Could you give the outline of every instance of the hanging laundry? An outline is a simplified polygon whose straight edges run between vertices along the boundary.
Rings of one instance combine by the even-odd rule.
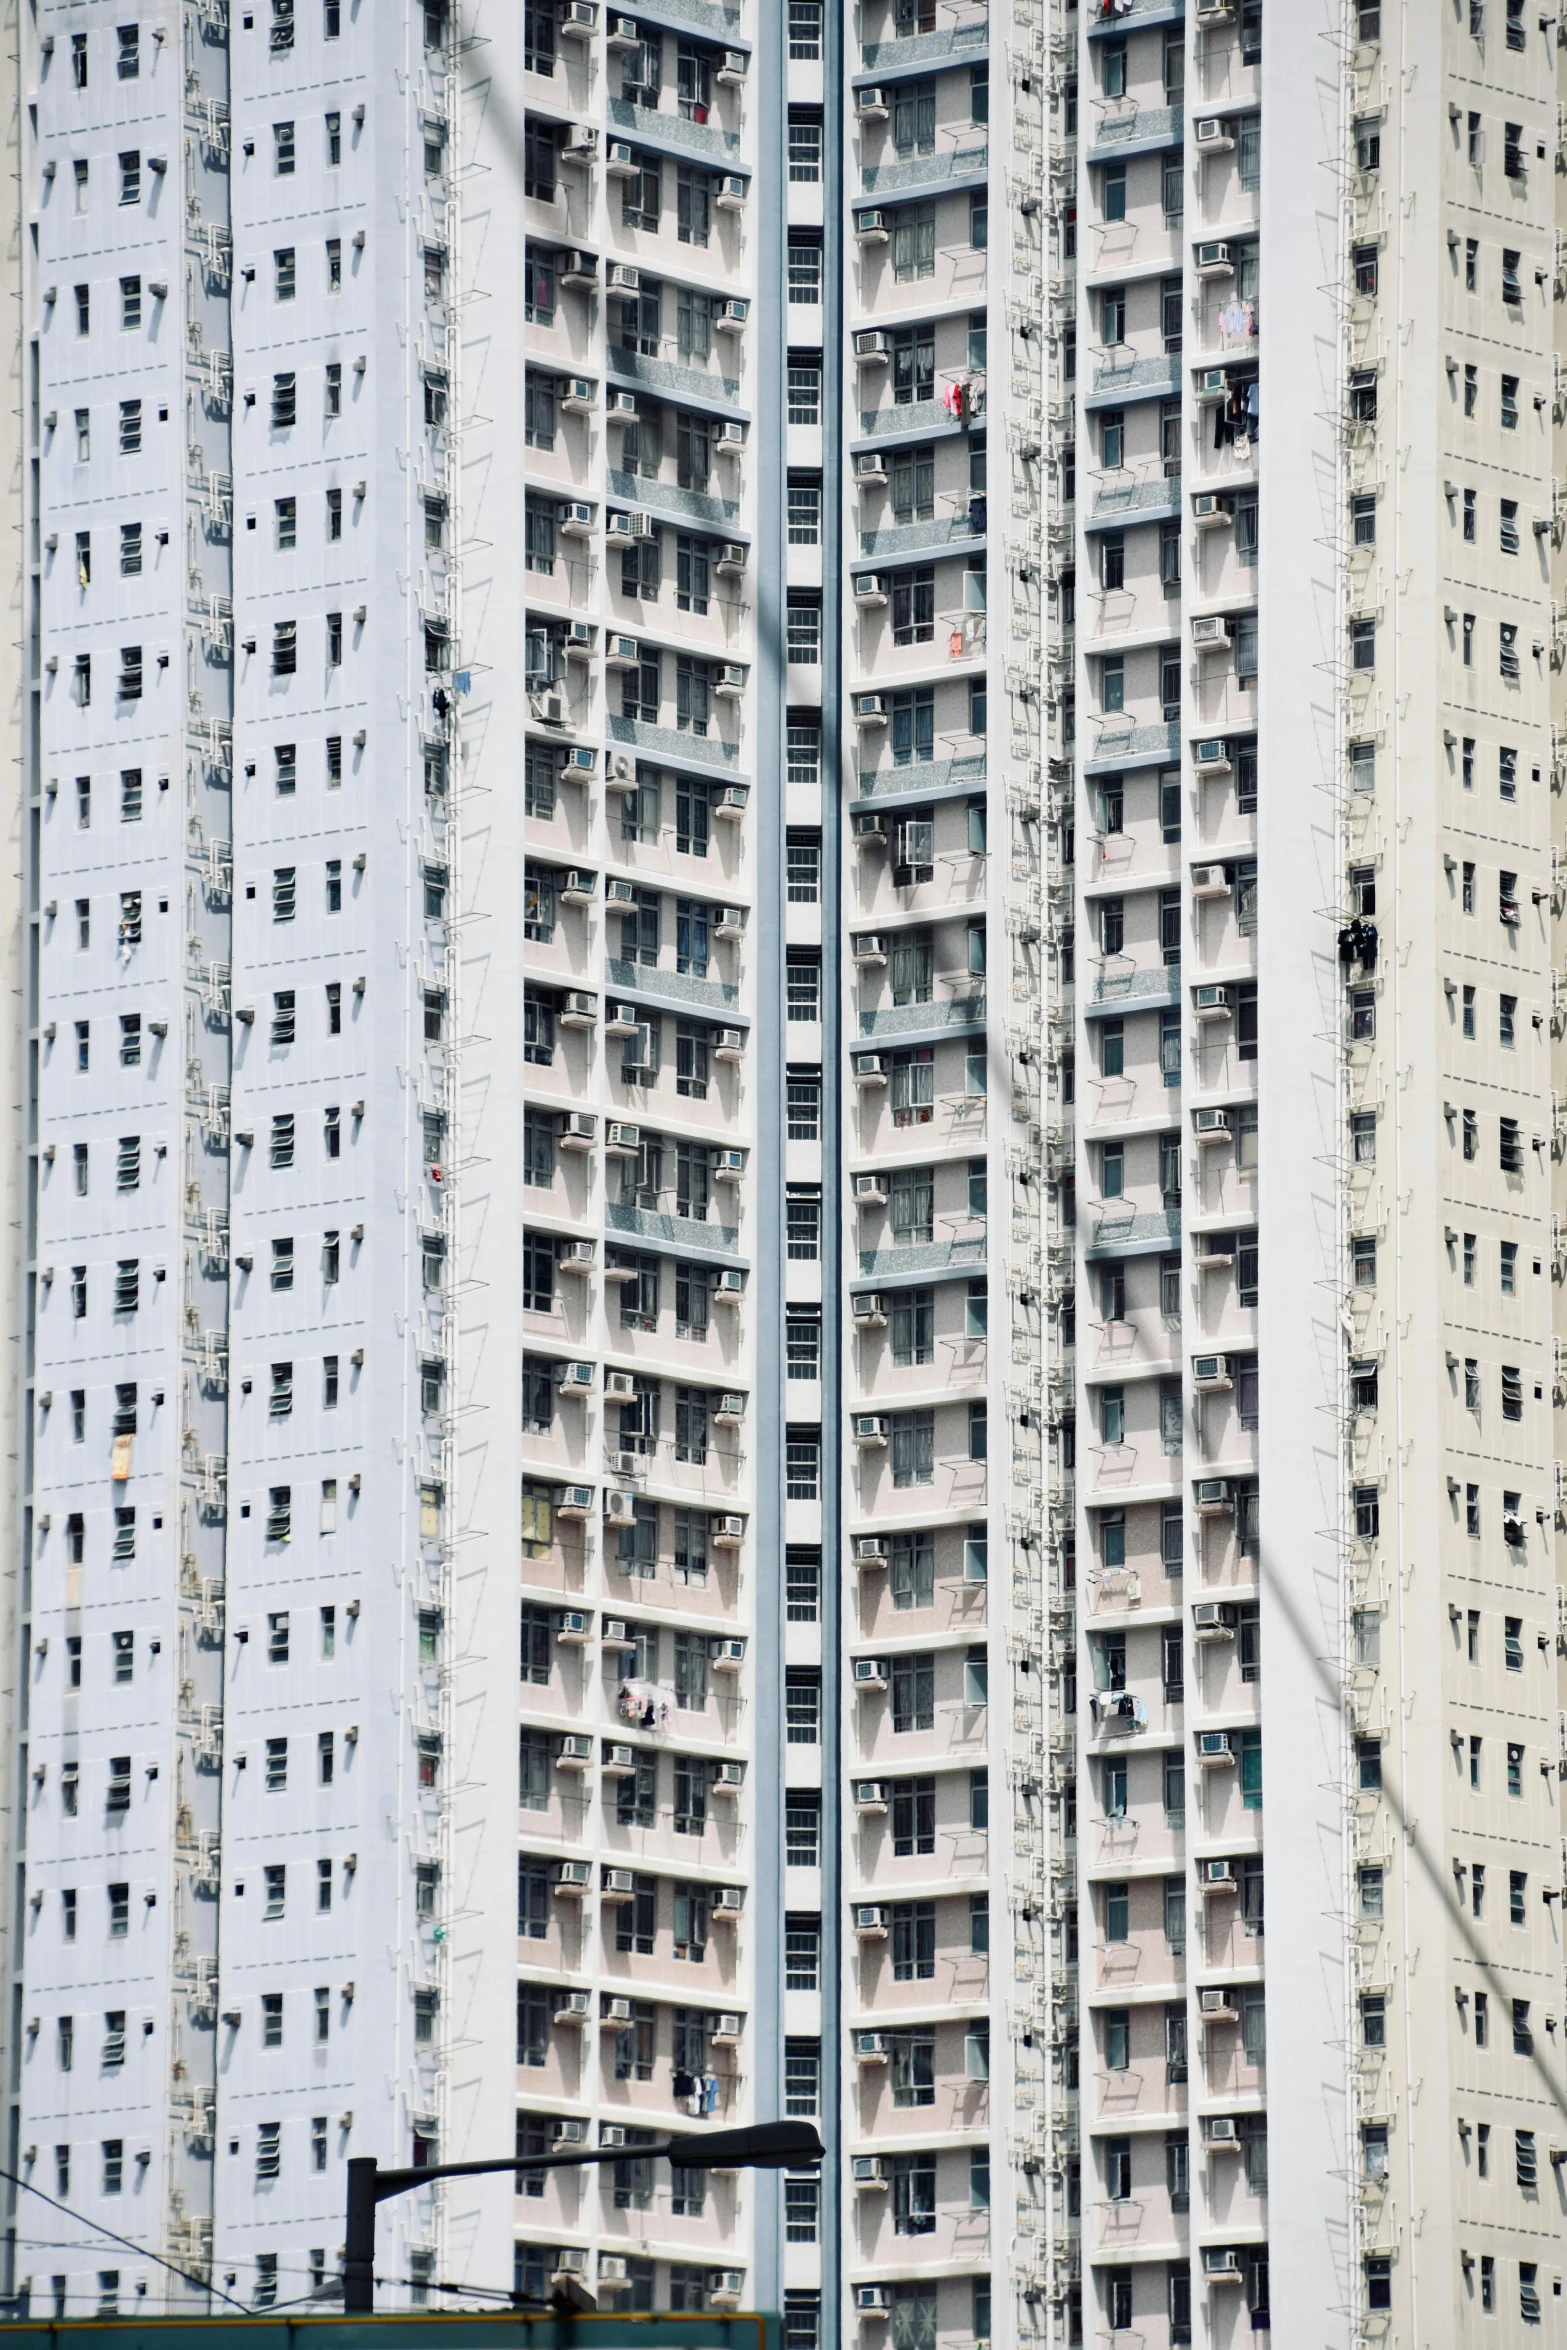
[[[1247,388],[1246,401],[1246,438],[1253,443],[1258,442],[1260,429],[1260,380],[1254,379]]]
[[[961,419],[963,411],[963,393],[961,385],[954,381],[944,388],[941,397],[941,404],[947,414],[957,420]]]

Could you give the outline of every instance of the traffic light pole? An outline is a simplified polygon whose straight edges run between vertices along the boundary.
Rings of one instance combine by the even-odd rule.
[[[557,2153],[383,2170],[375,2157],[351,2157],[347,2164],[347,2196],[343,2282],[345,2315],[372,2314],[375,2306],[374,2258],[376,2211],[382,2201],[447,2178],[585,2166],[616,2158],[616,2149],[586,2148]],[[816,2130],[806,2122],[778,2121],[741,2129],[659,2140],[638,2150],[639,2157],[664,2156],[697,2167],[771,2168],[806,2167],[822,2158],[823,2148]]]

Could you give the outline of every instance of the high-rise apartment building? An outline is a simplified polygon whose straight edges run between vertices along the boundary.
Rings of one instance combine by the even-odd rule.
[[[861,0],[58,0],[22,0],[15,34],[14,663],[12,1291],[18,1406],[8,1602],[7,2140],[8,2208],[9,2291],[36,2315],[331,2301],[349,2157],[524,2160],[383,2207],[383,2304],[581,2284],[626,2310],[782,2308],[790,2350],[1534,2339],[1557,2305],[1565,2114],[1558,1531],[1567,1502],[1567,974],[1567,620],[1563,45],[1554,0]],[[820,2177],[704,2168],[703,2131],[779,2114],[812,2118],[829,2149]]]

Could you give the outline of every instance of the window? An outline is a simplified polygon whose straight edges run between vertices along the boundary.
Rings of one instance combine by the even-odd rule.
[[[787,298],[790,306],[820,306],[821,296],[823,250],[821,232],[791,228],[788,244],[787,277]]]

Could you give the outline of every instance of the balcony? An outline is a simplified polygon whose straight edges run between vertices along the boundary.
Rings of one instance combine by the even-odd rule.
[[[623,381],[703,405],[739,403],[740,381],[705,369],[631,351],[625,347],[610,345],[605,353],[609,372]]]
[[[1185,0],[1117,0],[1114,7],[1091,7],[1086,31],[1089,38],[1121,35],[1127,32],[1183,23],[1186,13]]]
[[[607,475],[608,496],[618,503],[685,517],[731,531],[740,510],[737,502],[708,496],[670,484],[611,469]]]
[[[1184,135],[1183,108],[1176,106],[1153,108],[1136,107],[1126,114],[1104,116],[1099,122],[1086,160],[1095,163],[1131,154],[1147,154],[1180,144]]]
[[[986,526],[986,501],[974,498],[962,514],[860,533],[860,557],[887,559],[914,553],[960,545],[969,548],[984,541]]]
[[[611,98],[606,102],[609,124],[645,144],[683,152],[721,164],[733,163],[739,159],[741,144],[739,137],[710,124],[698,124],[662,108],[644,108],[624,98]]]
[[[652,22],[708,32],[728,44],[735,43],[741,23],[741,9],[711,4],[711,0],[651,0],[651,4],[640,12]]]
[[[604,966],[608,986],[677,1006],[693,1006],[715,1011],[728,1011],[739,1002],[739,990],[727,984],[653,966],[608,957]]]
[[[987,1245],[985,1232],[970,1237],[942,1239],[859,1252],[859,1278],[887,1280],[923,1278],[945,1272],[973,1272],[985,1270]]]
[[[1107,1211],[1096,1220],[1087,1253],[1090,1257],[1179,1251],[1181,1236],[1181,1212],[1178,1205],[1152,1210]]]
[[[1099,966],[1095,975],[1092,1002],[1093,1006],[1114,1009],[1127,1006],[1143,1009],[1172,1007],[1181,1001],[1181,968],[1179,964],[1134,968],[1120,957]]]
[[[1179,722],[1172,721],[1163,724],[1114,728],[1107,724],[1100,731],[1085,762],[1084,773],[1100,773],[1138,766],[1178,762],[1181,755]]]
[[[859,1015],[861,1039],[917,1036],[922,1040],[961,1030],[982,1028],[986,1018],[986,997],[981,994],[959,997],[944,1005],[931,1002],[914,1003]]]
[[[1172,479],[1156,478],[1126,485],[1100,489],[1084,528],[1091,532],[1124,524],[1177,518],[1181,512],[1181,480],[1178,475]]]
[[[1095,368],[1091,391],[1085,404],[1090,408],[1158,397],[1179,398],[1182,388],[1182,356],[1178,353],[1161,353],[1146,358],[1130,359],[1114,365]]]
[[[726,743],[716,736],[700,736],[690,731],[666,728],[611,713],[607,718],[606,730],[611,741],[624,744],[677,764],[700,764],[735,769],[738,762],[738,746]]]
[[[865,74],[891,71],[901,66],[925,65],[950,58],[972,60],[987,53],[989,40],[988,12],[980,12],[952,26],[882,42],[862,45],[861,66]]]
[[[738,1249],[739,1229],[619,1202],[607,1202],[603,1211],[606,1230],[683,1249],[694,1248],[703,1253],[735,1255]]]
[[[982,181],[988,172],[988,143],[982,142],[942,153],[906,157],[893,164],[865,167],[861,177],[861,193],[866,196],[880,196],[938,187],[955,182]]]
[[[946,793],[983,792],[986,782],[986,760],[983,754],[914,763],[860,772],[856,781],[860,800],[907,798],[922,800]]]

